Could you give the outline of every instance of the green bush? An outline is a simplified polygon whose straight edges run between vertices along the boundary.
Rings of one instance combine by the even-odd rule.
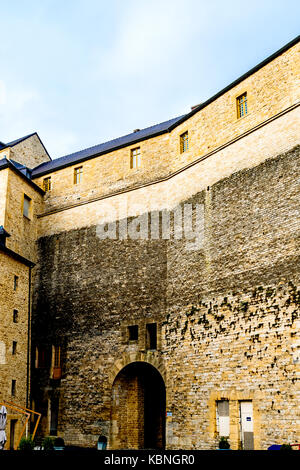
[[[23,437],[21,440],[19,444],[18,450],[25,451],[33,451],[34,447],[34,441],[32,440],[32,436],[27,437],[29,438]]]
[[[55,449],[54,448],[53,438],[52,438],[48,436],[43,439],[42,444],[43,450],[47,451],[51,451]]]
[[[282,446],[281,444],[280,450],[292,451],[292,448],[290,444],[283,444]]]
[[[229,449],[230,447],[230,445],[226,437],[222,436],[220,439],[219,444],[219,449]]]

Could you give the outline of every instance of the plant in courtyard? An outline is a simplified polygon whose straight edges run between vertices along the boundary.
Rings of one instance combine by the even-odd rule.
[[[230,447],[230,445],[228,441],[227,437],[221,436],[219,443],[219,449],[229,449]]]
[[[33,451],[34,447],[34,441],[32,440],[32,436],[27,437],[29,438],[23,437],[21,440],[18,447],[18,450],[25,451]]]
[[[53,438],[49,437],[45,437],[42,442],[42,446],[43,450],[47,451],[51,451],[55,449],[54,448]]]
[[[280,448],[280,450],[291,451],[292,449],[291,445],[289,444],[282,444]]]

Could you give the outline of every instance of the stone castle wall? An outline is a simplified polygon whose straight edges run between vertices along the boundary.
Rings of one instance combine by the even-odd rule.
[[[60,382],[49,384],[49,369],[34,372],[34,399],[42,408],[53,394],[60,397],[59,433],[71,444],[94,445],[100,434],[111,435],[112,391],[114,380],[121,366],[137,361],[148,362],[160,370],[165,380],[168,410],[172,412],[166,423],[166,444],[168,448],[215,448],[217,440],[215,411],[216,400],[227,397],[230,401],[230,440],[233,449],[240,445],[238,407],[241,400],[252,400],[254,409],[254,447],[266,449],[270,444],[296,440],[295,408],[300,403],[296,385],[296,373],[299,365],[299,229],[299,147],[234,174],[199,192],[184,202],[204,204],[205,222],[204,246],[200,250],[186,251],[186,240],[99,240],[95,226],[72,230],[41,238],[39,242],[40,267],[34,307],[33,342],[46,345],[50,362],[51,346],[59,337],[63,350],[63,375]],[[149,351],[145,346],[146,323],[157,322],[159,342],[156,351]],[[131,325],[139,325],[139,341],[129,341],[127,328]],[[38,388],[44,388],[43,398],[39,397]]]
[[[42,187],[44,178],[51,175],[52,189],[45,197],[45,211],[49,212],[73,205],[78,205],[91,200],[161,179],[185,167],[198,159],[207,155],[259,126],[298,103],[300,98],[297,77],[297,71],[300,65],[299,58],[299,43],[292,47],[230,89],[166,134],[148,139],[88,160],[84,162],[71,165],[34,179],[37,184]],[[238,120],[236,98],[247,91],[248,107],[248,114]],[[141,146],[141,167],[137,169],[130,169],[130,155],[131,149]],[[189,134],[189,150],[181,154],[180,147],[180,135],[187,130]],[[83,166],[82,181],[78,186],[73,184],[74,167]],[[284,131],[287,137],[289,132]]]

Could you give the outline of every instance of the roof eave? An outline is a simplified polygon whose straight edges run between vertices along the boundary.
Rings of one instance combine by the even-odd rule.
[[[30,185],[42,195],[46,194],[45,193],[45,191],[37,185],[30,179],[28,178],[19,170],[8,160],[6,160],[6,164],[0,166],[0,171],[8,168],[12,170],[13,171]]]
[[[35,171],[38,167],[32,170],[33,174],[32,173],[32,179],[35,179],[58,170],[78,164],[83,162],[112,152],[120,149],[134,145],[138,143],[169,132],[169,128],[154,133],[150,136],[146,136],[132,141],[128,143],[122,144],[111,149],[105,150],[101,152],[97,152],[92,155],[84,157],[75,161],[63,164],[56,167],[47,171],[43,171],[37,174],[34,174]]]
[[[235,80],[210,98],[196,107],[182,118],[175,123],[170,126],[169,130],[172,130],[182,123],[207,106],[215,100],[240,83],[244,80],[276,58],[283,53],[295,45],[300,41],[300,35],[299,35],[280,49],[271,55],[255,66],[247,72]]]
[[[0,250],[16,260],[22,263],[31,268],[35,267],[35,263],[22,256],[10,249],[5,246],[0,244]]]

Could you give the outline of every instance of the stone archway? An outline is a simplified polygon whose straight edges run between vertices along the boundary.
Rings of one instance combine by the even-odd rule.
[[[165,446],[165,425],[166,403],[166,392],[164,380],[158,370],[153,366],[147,362],[136,361],[127,365],[119,371],[113,383],[112,392],[112,406],[110,448],[115,449],[163,449]]]

